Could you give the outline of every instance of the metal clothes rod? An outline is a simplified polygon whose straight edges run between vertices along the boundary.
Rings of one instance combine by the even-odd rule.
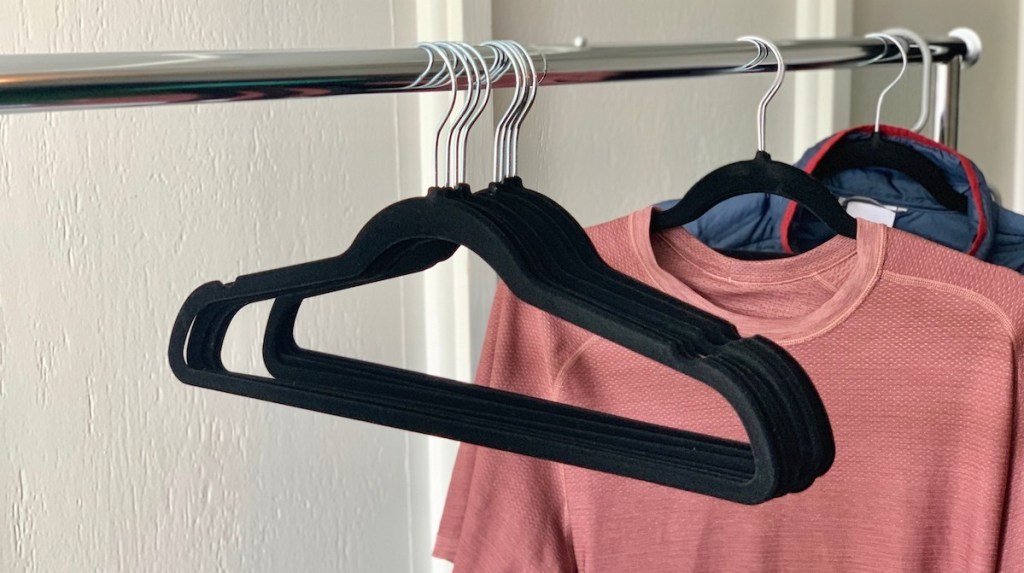
[[[227,102],[356,94],[408,92],[407,87],[422,74],[429,61],[425,50],[413,48],[389,50],[169,52],[21,55],[0,56],[0,113],[198,103]],[[728,43],[575,47],[540,47],[530,50],[539,71],[543,69],[542,86],[629,80],[672,78],[775,70],[772,58],[749,70],[739,69],[752,59],[755,49],[747,42]],[[855,67],[901,61],[897,48],[875,39],[849,38],[841,39],[783,41],[778,43],[789,70],[806,70]],[[929,40],[934,61],[943,63],[968,56],[968,47],[960,37],[947,37]],[[505,88],[514,82],[509,72],[494,85]],[[920,52],[915,45],[910,51],[910,61],[920,62]],[[487,47],[479,48],[486,59],[494,56]],[[435,61],[430,75],[442,69],[442,63]]]
[[[951,61],[936,65],[933,134],[934,139],[956,150],[958,138],[960,78],[962,67],[966,64],[961,57],[955,57]]]

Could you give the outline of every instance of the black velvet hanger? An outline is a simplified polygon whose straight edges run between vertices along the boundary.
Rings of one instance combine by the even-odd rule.
[[[494,224],[502,226],[510,238],[517,236],[516,243],[538,268],[536,278],[543,278],[551,289],[566,291],[583,289],[610,314],[618,312],[617,319],[676,340],[697,339],[698,344],[709,339],[698,331],[694,318],[717,330],[716,339],[720,336],[736,337],[734,329],[724,321],[663,296],[648,297],[649,289],[636,290],[634,280],[609,269],[597,254],[587,236],[571,216],[550,199],[524,188],[518,178],[513,178],[474,195],[467,204],[479,209],[481,214],[489,213]],[[790,416],[781,429],[796,428],[800,435],[790,435],[782,441],[792,448],[783,454],[790,459],[785,465],[784,488],[797,491],[806,487],[831,464],[833,453],[831,441],[819,441],[818,435],[830,435],[823,408],[812,391],[810,399],[803,399],[811,385],[805,377],[793,382],[794,372],[802,376],[802,369],[778,355],[778,348],[759,347],[753,349],[748,365],[729,364],[745,371],[736,374],[744,381],[762,385],[761,394],[767,396],[768,389],[777,394],[765,399],[765,405],[779,416]],[[264,363],[274,376],[289,377],[302,376],[312,370],[337,371],[346,369],[345,358],[299,348],[292,332],[302,298],[282,297],[275,300],[264,340]],[[696,311],[696,317],[678,319],[680,310]]]
[[[921,153],[905,145],[885,139],[877,130],[868,139],[845,139],[838,142],[828,149],[812,171],[812,175],[817,179],[823,181],[843,171],[854,169],[881,168],[893,170],[908,176],[919,183],[938,203],[947,209],[961,213],[967,213],[967,197],[955,191],[949,183],[942,169]]]
[[[467,190],[435,190],[427,197],[402,201],[382,211],[364,227],[351,247],[339,257],[241,277],[230,284],[210,283],[197,289],[182,308],[172,334],[170,357],[174,374],[187,383],[460,440],[633,477],[745,503],[756,503],[787,492],[784,487],[808,481],[804,476],[791,477],[782,465],[795,457],[781,452],[811,447],[790,442],[807,428],[794,429],[792,415],[780,415],[776,396],[758,390],[765,385],[738,379],[743,373],[780,367],[777,363],[767,366],[752,347],[780,349],[764,339],[733,339],[715,346],[706,339],[667,339],[649,330],[608,315],[609,300],[583,292],[570,292],[536,280],[536,271],[500,227],[465,204],[471,199]],[[352,359],[334,362],[335,370],[310,372],[302,378],[268,378],[227,372],[220,359],[220,349],[232,316],[246,304],[271,298],[313,296],[422,270],[450,256],[459,243],[470,247],[491,264],[519,298],[712,386],[731,402],[748,432],[750,445],[680,431]],[[791,392],[797,383],[803,398],[819,407],[817,420],[828,420],[816,394],[804,375],[784,382]],[[638,283],[639,290],[650,289],[640,299],[663,297],[677,310],[682,303]],[[831,432],[817,428],[816,443],[832,447]],[[686,321],[685,312],[664,319]],[[793,361],[787,367],[803,372]],[[702,348],[698,355],[683,351]]]
[[[197,289],[183,307],[173,330],[170,351],[172,370],[188,383],[623,475],[745,503],[755,503],[804,488],[830,467],[835,449],[822,402],[802,368],[780,348],[761,337],[740,338],[732,325],[665,295],[604,265],[580,226],[554,202],[511,181],[472,195],[467,187],[431,190],[427,197],[398,202],[379,213],[360,232],[350,248],[339,257],[240,277],[231,284],[210,283]],[[726,398],[747,430],[750,445],[686,432],[376,364],[300,349],[293,338],[294,322],[302,299],[422,270],[450,257],[459,244],[470,247],[490,263],[520,299],[711,386]],[[275,297],[263,350],[274,379],[226,372],[219,355],[231,317],[246,304]],[[519,71],[525,70],[529,58],[519,46]],[[525,114],[529,97],[509,107]],[[470,51],[454,46],[453,52],[468,57]],[[465,58],[462,69],[479,69]],[[455,68],[441,55],[452,75]]]
[[[768,153],[759,150],[754,159],[733,163],[717,169],[700,179],[675,205],[664,211],[654,210],[651,224],[652,232],[680,226],[693,221],[721,202],[729,198],[749,193],[762,192],[781,196],[795,201],[815,215],[840,235],[852,238],[856,236],[857,221],[847,213],[827,188],[796,167],[772,160]]]
[[[505,231],[507,239],[536,270],[531,277],[553,293],[587,292],[609,317],[673,340],[705,340],[715,345],[736,335],[733,328],[695,309],[659,308],[667,300],[644,298],[644,292],[632,288],[632,279],[609,271],[578,224],[559,206],[542,195],[525,190],[516,177],[474,195],[467,204]],[[735,360],[722,367],[760,398],[760,402],[780,423],[775,426],[775,437],[782,446],[780,451],[779,491],[797,491],[807,486],[830,465],[834,452],[827,420],[815,392],[812,400],[802,400],[806,387],[813,388],[802,371],[788,356],[779,356],[776,348],[767,347],[755,342],[741,360]],[[264,345],[264,358],[269,371],[279,377],[306,376],[313,372],[347,372],[350,368],[344,358],[299,348],[294,339],[293,328],[302,297],[278,297],[271,313]],[[747,466],[743,460],[731,459],[731,472]],[[701,351],[688,343],[679,349],[683,352]],[[686,320],[679,320],[681,311],[692,310]],[[823,434],[829,437],[824,442],[816,438]],[[665,321],[665,316],[675,316],[676,320]],[[707,463],[694,457],[694,463]],[[510,111],[518,107],[521,102],[510,107]]]

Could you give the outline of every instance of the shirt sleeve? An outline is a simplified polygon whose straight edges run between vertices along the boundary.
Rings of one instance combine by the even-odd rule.
[[[434,556],[453,562],[455,573],[496,573],[529,571],[576,572],[568,522],[561,464],[462,443],[457,457],[434,550]],[[499,285],[490,317],[476,380],[478,384],[552,400],[554,375],[557,371],[550,321],[544,320],[542,313],[514,298],[504,285]]]
[[[1014,385],[1016,396],[1013,429],[1010,473],[1008,483],[1006,518],[1004,525],[999,571],[1024,571],[1024,419],[1024,387],[1024,340],[1018,343],[1016,357],[1016,379]]]

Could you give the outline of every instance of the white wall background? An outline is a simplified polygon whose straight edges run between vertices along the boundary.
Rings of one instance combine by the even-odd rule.
[[[0,572],[120,571],[406,571],[430,561],[426,547],[413,550],[415,467],[412,449],[426,441],[411,434],[188,387],[173,379],[165,359],[169,328],[184,297],[201,282],[336,254],[344,248],[363,221],[405,192],[420,193],[419,179],[402,177],[407,162],[417,174],[416,122],[403,119],[398,98],[388,96],[9,116],[0,120],[0,269],[0,430]],[[196,49],[373,48],[411,45],[415,40],[415,7],[411,2],[191,0],[121,2],[34,0],[0,7],[0,50],[4,53]],[[403,362],[401,286],[394,282],[350,293],[321,305],[308,332],[328,347],[387,363]],[[259,344],[241,339],[232,351],[232,363],[251,363]],[[412,153],[399,152],[406,131],[414,144]]]
[[[338,253],[373,212],[423,188],[427,139],[442,97],[370,97],[20,115],[0,118],[0,550],[0,571],[336,571],[375,572],[444,570],[428,556],[453,446],[406,433],[188,387],[174,380],[166,364],[167,334],[182,299],[198,284]],[[592,43],[721,41],[752,32],[774,38],[856,32],[897,24],[939,36],[956,24],[974,26],[987,44],[981,65],[965,73],[961,144],[1003,191],[1012,189],[1024,128],[1017,127],[1016,3],[862,2],[809,0],[688,2],[397,0],[382,2],[309,0],[299,4],[244,0],[81,1],[34,0],[0,6],[1,53],[201,49],[363,48],[413,45],[418,39],[507,37],[533,43],[564,43],[581,34]],[[521,172],[531,186],[553,196],[587,225],[681,194],[703,172],[753,153],[755,103],[771,79],[761,76],[564,87],[542,91],[522,135]],[[434,273],[323,298],[303,315],[304,342],[326,350],[468,378],[494,280],[477,262],[461,257]],[[826,101],[807,96],[811,80],[791,77],[769,110],[769,152],[785,161],[852,115],[857,122],[893,69],[854,73],[852,96],[841,89]],[[260,311],[242,315],[227,362],[245,369],[257,368]],[[885,117],[898,124],[915,118],[916,86],[908,80]],[[486,126],[479,128],[474,183],[487,178]]]

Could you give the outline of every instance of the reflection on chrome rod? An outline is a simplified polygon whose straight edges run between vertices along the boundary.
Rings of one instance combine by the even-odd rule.
[[[432,60],[419,48],[404,49],[342,51],[159,52],[137,53],[16,55],[0,57],[0,112],[17,112],[317,97],[349,94],[444,90],[444,86],[418,84],[410,88]],[[541,85],[571,84],[757,72],[775,69],[772,63],[749,67],[751,46],[744,42],[706,44],[536,47],[530,51],[541,74]],[[854,67],[900,61],[898,50],[874,39],[851,38],[778,42],[790,70]],[[934,62],[976,59],[963,38],[929,39]],[[495,81],[494,87],[509,87],[513,82],[511,71]],[[922,61],[916,45],[909,52],[910,62]],[[433,61],[430,73],[440,72],[442,63]],[[481,48],[485,58],[494,58],[489,49]]]

